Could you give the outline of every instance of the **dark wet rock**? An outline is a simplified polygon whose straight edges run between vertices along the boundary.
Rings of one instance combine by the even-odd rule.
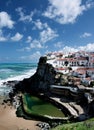
[[[10,85],[12,85],[15,93],[19,92],[19,91],[23,92],[32,93],[37,93],[44,92],[44,93],[48,91],[49,87],[49,85],[54,84],[55,82],[55,77],[56,73],[53,66],[50,64],[46,63],[47,59],[47,57],[40,57],[37,69],[34,75],[29,78],[23,80],[18,82],[16,81],[14,82],[10,81],[5,84]]]
[[[8,85],[6,86],[12,87],[16,85],[19,81],[15,80],[13,81],[11,81],[3,82],[3,85]]]
[[[45,122],[40,122],[42,123],[38,123],[37,126],[41,128],[41,130],[49,130],[51,128],[49,124]]]

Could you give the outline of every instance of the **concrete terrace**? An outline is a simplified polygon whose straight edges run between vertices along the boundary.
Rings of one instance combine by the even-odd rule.
[[[68,102],[70,103],[64,102],[62,102],[60,98],[54,97],[50,97],[50,99],[54,101],[55,102],[56,102],[66,108],[70,113],[73,117],[79,117],[79,115],[84,114],[84,112],[83,108],[79,105],[78,105],[74,102]]]

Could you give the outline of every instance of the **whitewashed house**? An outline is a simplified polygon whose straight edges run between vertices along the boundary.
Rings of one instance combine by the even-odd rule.
[[[81,66],[88,66],[88,59],[85,57],[79,57],[77,58],[78,62],[78,65]]]

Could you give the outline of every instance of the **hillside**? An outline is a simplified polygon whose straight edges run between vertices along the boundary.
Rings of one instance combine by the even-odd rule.
[[[58,127],[51,129],[54,130],[94,130],[94,118],[81,122],[76,123],[72,123],[56,126]]]

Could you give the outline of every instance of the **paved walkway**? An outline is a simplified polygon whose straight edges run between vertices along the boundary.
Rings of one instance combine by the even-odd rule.
[[[78,117],[80,115],[78,114],[83,114],[84,112],[80,105],[78,105],[73,102],[67,103],[68,102],[63,102],[59,99],[61,98],[57,98],[51,97],[49,98],[60,104],[63,106],[68,109],[68,110],[71,114],[72,115],[75,117]]]
[[[68,103],[75,109],[76,109],[79,115],[82,114],[84,114],[84,111],[82,107],[81,106],[74,103]]]

